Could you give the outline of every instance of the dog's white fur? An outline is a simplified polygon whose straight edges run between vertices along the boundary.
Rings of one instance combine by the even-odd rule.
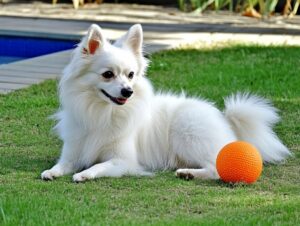
[[[265,162],[278,162],[284,160],[290,153],[273,132],[272,127],[279,119],[274,108],[265,100],[259,97],[245,94],[238,94],[225,100],[226,107],[224,113],[220,112],[212,103],[198,98],[188,98],[183,95],[164,94],[160,93],[154,94],[151,84],[144,76],[148,61],[143,57],[142,50],[143,35],[141,25],[133,25],[127,33],[112,45],[106,40],[100,27],[92,25],[87,34],[75,51],[70,63],[65,69],[59,85],[61,107],[56,116],[58,123],[55,128],[64,143],[60,159],[56,165],[42,173],[41,178],[51,180],[56,177],[77,172],[73,177],[74,181],[78,182],[101,177],[119,177],[125,175],[150,175],[154,170],[171,169],[177,169],[177,175],[192,175],[193,177],[215,179],[219,177],[215,167],[217,154],[224,145],[237,140],[245,140],[255,145],[260,151]],[[118,105],[101,92],[102,89],[115,98],[123,98],[120,92],[123,87],[131,88],[134,92],[124,105]],[[102,76],[105,71],[112,71],[115,76],[111,79],[107,79]],[[134,71],[134,76],[131,80],[127,74]]]

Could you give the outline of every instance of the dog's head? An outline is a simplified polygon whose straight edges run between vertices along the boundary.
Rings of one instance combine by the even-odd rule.
[[[135,91],[134,86],[137,81],[143,74],[146,67],[147,63],[143,56],[142,50],[143,36],[142,26],[138,24],[131,27],[126,34],[112,44],[106,40],[102,30],[98,25],[92,25],[89,29],[87,34],[77,48],[72,62],[70,70],[75,70],[79,71],[76,75],[72,72],[68,72],[74,75],[73,79],[77,80],[80,84],[95,92],[96,95],[111,104],[121,105],[125,104],[127,100],[133,96]]]

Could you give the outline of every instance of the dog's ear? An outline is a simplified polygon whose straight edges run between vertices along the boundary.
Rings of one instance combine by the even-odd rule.
[[[92,25],[91,25],[86,36],[85,37],[83,41],[82,52],[84,54],[89,54],[94,55],[97,50],[103,46],[106,40],[105,39],[103,35],[103,31],[102,30],[98,25],[94,24]]]
[[[126,34],[118,40],[116,41],[115,45],[118,46],[123,47],[127,47],[131,49],[135,54],[140,54],[142,53],[143,37],[143,32],[142,27],[140,24],[136,24],[131,27],[130,28]]]

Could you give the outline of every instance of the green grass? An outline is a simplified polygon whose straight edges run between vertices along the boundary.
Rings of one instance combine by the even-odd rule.
[[[54,164],[59,155],[61,143],[50,131],[55,122],[46,118],[55,112],[58,106],[56,82],[48,81],[40,85],[6,95],[0,96],[0,225],[136,225],[257,225],[297,225],[300,221],[300,150],[299,146],[300,134],[300,47],[235,47],[210,50],[181,50],[161,52],[152,56],[148,75],[157,89],[169,90],[180,93],[183,88],[188,95],[199,96],[215,101],[219,108],[223,106],[223,97],[237,91],[251,91],[271,99],[279,110],[283,121],[274,129],[294,154],[284,165],[265,165],[262,175],[257,183],[251,185],[237,184],[225,184],[219,181],[186,181],[175,178],[173,172],[158,172],[154,178],[125,177],[117,179],[104,178],[82,184],[72,183],[70,175],[51,182],[40,181],[40,173]]]

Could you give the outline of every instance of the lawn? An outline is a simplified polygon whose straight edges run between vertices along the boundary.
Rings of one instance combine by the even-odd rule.
[[[220,181],[182,180],[175,177],[173,172],[157,172],[155,177],[150,178],[142,177],[103,178],[81,184],[72,183],[70,175],[51,182],[40,181],[40,173],[54,164],[58,157],[62,143],[49,131],[55,123],[47,118],[57,110],[58,101],[55,81],[49,81],[31,88],[0,96],[0,225],[163,225],[297,225],[300,221],[300,73],[300,47],[240,47],[223,48],[208,50],[174,50],[157,53],[152,56],[148,75],[157,89],[178,92],[184,89],[188,95],[199,96],[215,101],[219,107],[223,108],[223,97],[238,91],[250,91],[269,98],[280,111],[283,120],[275,129],[279,136],[295,155],[282,165],[265,165],[262,175],[257,183],[251,185],[237,184],[225,184]]]

